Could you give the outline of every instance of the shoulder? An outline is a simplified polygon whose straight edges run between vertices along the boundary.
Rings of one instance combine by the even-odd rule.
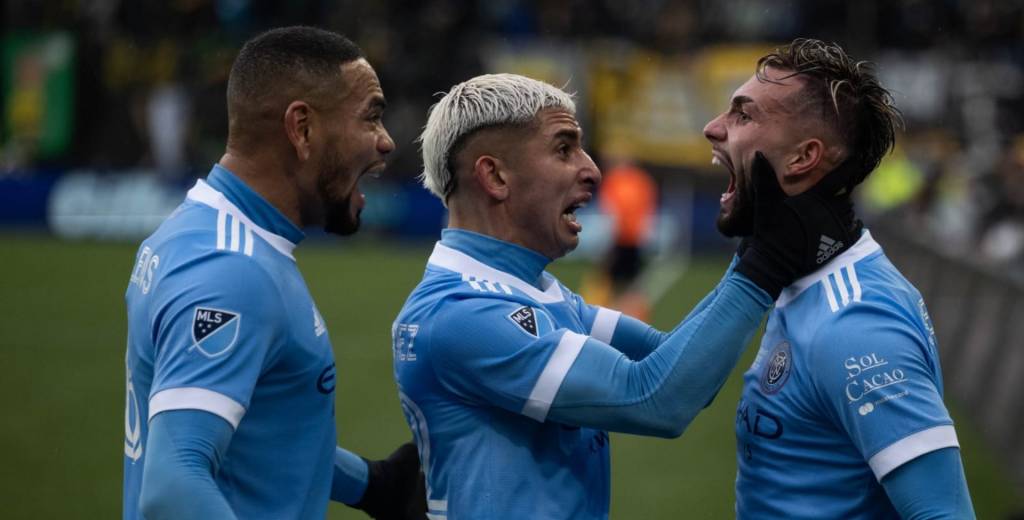
[[[168,304],[193,301],[215,301],[231,304],[238,307],[281,310],[282,299],[279,285],[282,281],[280,274],[266,257],[246,255],[244,250],[235,251],[217,248],[216,230],[198,228],[186,228],[162,240],[142,243],[137,264],[145,263],[153,267],[152,285],[149,289],[155,298]]]

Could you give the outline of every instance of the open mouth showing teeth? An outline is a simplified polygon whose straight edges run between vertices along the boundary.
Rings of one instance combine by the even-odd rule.
[[[721,159],[718,155],[714,155],[712,159],[712,164],[718,166],[725,168],[729,174],[729,183],[726,191],[721,196],[720,202],[724,203],[732,199],[735,194],[736,186],[736,179],[735,174],[731,166]]]
[[[577,221],[576,211],[586,206],[586,201],[581,201],[572,204],[565,209],[562,214],[562,219],[577,233],[583,228]]]

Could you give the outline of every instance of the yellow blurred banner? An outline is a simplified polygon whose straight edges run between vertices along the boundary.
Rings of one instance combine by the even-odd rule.
[[[661,54],[619,41],[608,41],[582,48],[553,44],[527,47],[495,46],[489,50],[488,68],[495,72],[512,72],[530,76],[576,92],[581,116],[587,123],[588,139],[599,152],[632,156],[648,164],[681,167],[704,167],[710,163],[709,149],[702,133],[704,125],[727,107],[732,92],[753,74],[757,60],[773,48],[772,44],[726,45],[705,47],[691,54]]]

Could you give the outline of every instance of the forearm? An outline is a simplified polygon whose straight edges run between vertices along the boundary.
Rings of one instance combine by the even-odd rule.
[[[232,427],[223,419],[207,412],[192,410],[180,410],[160,413],[151,420],[139,508],[147,519],[198,518],[213,518],[234,519],[234,513],[214,480],[222,455],[226,450],[233,432]]]
[[[628,356],[631,360],[638,361],[643,359],[692,318],[698,315],[711,304],[728,279],[734,268],[737,260],[734,255],[733,259],[722,278],[713,290],[704,297],[671,332],[665,333],[637,319],[624,315],[620,317],[615,329],[611,342],[612,346]]]
[[[548,413],[548,419],[563,423],[631,433],[670,437],[678,436],[718,391],[756,330],[771,302],[767,294],[741,275],[732,275],[723,283],[701,311],[691,316],[665,338],[655,351],[637,363],[606,345],[589,339],[564,380]]]
[[[920,456],[895,469],[883,478],[881,482],[890,499],[902,518],[908,520],[959,519],[970,519],[975,517],[958,448],[944,448]]]
[[[368,483],[368,467],[366,461],[360,457],[338,446],[334,458],[334,466],[331,490],[331,500],[353,505],[357,503],[362,499]]]

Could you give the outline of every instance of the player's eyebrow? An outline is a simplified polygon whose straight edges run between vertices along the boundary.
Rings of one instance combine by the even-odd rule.
[[[368,109],[373,110],[378,110],[382,111],[386,109],[388,104],[386,98],[381,94],[376,94],[371,97],[369,104]]]
[[[578,127],[567,127],[559,130],[553,135],[552,140],[557,141],[563,139],[572,142],[581,142],[583,137],[582,129]]]
[[[742,108],[743,105],[750,104],[754,104],[756,107],[756,104],[753,99],[747,96],[743,95],[737,95],[732,98],[731,103],[731,109],[737,109]]]

